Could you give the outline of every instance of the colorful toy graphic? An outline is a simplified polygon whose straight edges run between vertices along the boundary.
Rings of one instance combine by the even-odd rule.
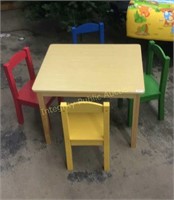
[[[164,18],[165,22],[164,20],[164,26],[171,26],[172,24],[172,22],[174,18],[173,15],[174,17],[174,9],[170,9],[164,8],[166,9],[161,9],[161,10],[163,13]]]
[[[174,10],[171,16],[171,25],[172,23],[171,33],[174,34]]]
[[[134,15],[134,20],[137,24],[138,23],[146,22],[146,18],[145,17],[140,15],[137,10],[136,13]]]
[[[127,12],[127,19],[126,24],[127,32],[127,36],[131,37],[149,39],[168,41],[173,41],[174,37],[174,0],[131,0]]]
[[[150,7],[144,6],[139,6],[139,11],[142,16],[147,17],[150,15],[150,9],[151,11]]]
[[[136,34],[140,35],[144,35],[144,36],[149,34],[148,31],[148,25],[147,24],[143,24],[143,25],[138,27],[137,30]]]

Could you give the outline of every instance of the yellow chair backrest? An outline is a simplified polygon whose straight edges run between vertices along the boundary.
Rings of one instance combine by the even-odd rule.
[[[76,102],[69,104],[65,103],[67,102],[63,102],[62,101],[61,106],[63,112],[64,110],[69,113],[96,113],[101,112],[102,114],[103,110],[103,105],[98,103],[93,102],[81,101],[80,102]],[[105,101],[105,105],[107,104]]]

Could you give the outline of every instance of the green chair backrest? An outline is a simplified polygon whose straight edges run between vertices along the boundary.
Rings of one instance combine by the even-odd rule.
[[[146,69],[146,74],[151,75],[152,75],[152,70],[154,63],[154,57],[158,58],[161,62],[162,64],[162,68],[160,80],[159,86],[159,90],[164,96],[167,80],[168,74],[170,63],[170,57],[165,55],[164,51],[162,49],[159,45],[155,44],[155,42],[153,41],[149,41],[148,50],[147,58]]]

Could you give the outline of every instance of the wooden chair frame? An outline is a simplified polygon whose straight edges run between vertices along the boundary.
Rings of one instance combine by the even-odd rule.
[[[34,82],[36,76],[35,75],[34,69],[32,61],[30,52],[29,47],[24,47],[24,48],[13,55],[8,62],[3,65],[5,72],[9,85],[13,98],[15,106],[18,122],[19,124],[23,124],[24,123],[24,119],[22,109],[22,105],[25,105],[33,107],[39,108],[39,106],[37,98],[36,93],[32,91],[32,86]],[[19,65],[25,59],[29,74],[30,81],[29,79],[27,82],[21,87],[23,88],[18,89],[16,85],[15,79],[13,75],[13,69]],[[49,97],[47,98],[45,98],[45,103],[47,107],[49,106],[54,99]],[[63,100],[62,99],[60,96],[59,101]]]
[[[100,22],[99,24],[95,23],[87,23],[80,25],[77,27],[72,27],[72,39],[74,44],[77,44],[78,42],[77,37],[78,39],[78,35],[84,34],[86,33],[99,32],[100,42],[102,44],[104,44],[104,23]]]
[[[77,102],[69,104],[65,103],[67,102],[62,102],[60,106],[61,108],[61,115],[62,119],[64,136],[65,144],[66,155],[67,165],[68,170],[73,170],[72,151],[72,146],[103,146],[104,148],[104,169],[105,171],[109,171],[110,165],[110,145],[109,124],[109,115],[110,107],[109,102],[105,102],[102,104],[91,102]],[[81,114],[79,113],[89,114],[93,114],[98,113],[102,115],[103,121],[103,132],[103,138],[97,138],[94,140],[91,138],[87,140],[83,139],[77,139],[79,138],[73,139],[71,138],[70,121],[69,115],[72,114]],[[81,133],[80,132],[79,137]]]
[[[140,102],[145,102],[157,99],[158,101],[158,118],[159,120],[163,120],[164,118],[164,107],[165,93],[170,63],[170,57],[165,55],[165,54],[161,47],[158,45],[153,41],[149,41],[148,50],[146,67],[146,71],[144,75],[145,85],[145,93],[141,95],[140,100]],[[152,69],[154,64],[154,56],[155,56],[161,61],[162,65],[162,69],[161,73],[160,82],[158,83],[156,79],[153,75],[152,73]],[[132,124],[133,101],[134,100],[129,100],[128,105],[128,126],[131,126]]]

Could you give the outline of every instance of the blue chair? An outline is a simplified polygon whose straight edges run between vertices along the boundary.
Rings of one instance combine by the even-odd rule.
[[[72,35],[73,43],[75,44],[79,43],[77,41],[78,35],[82,34],[95,32],[99,32],[100,39],[100,43],[103,44],[104,42],[104,23],[100,22],[99,24],[95,23],[86,23],[81,25],[77,27],[72,27]]]

